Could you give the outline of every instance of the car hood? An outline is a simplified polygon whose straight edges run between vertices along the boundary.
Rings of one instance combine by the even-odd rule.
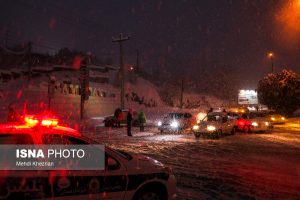
[[[160,162],[150,157],[136,154],[134,155],[132,155],[132,159],[128,162],[126,166],[127,168],[128,174],[142,174],[155,173],[159,173],[163,172],[170,173],[171,169]]]
[[[206,128],[208,126],[219,126],[220,124],[220,122],[214,121],[204,121],[199,124],[200,128],[204,128],[202,127]]]
[[[258,118],[248,119],[250,122],[266,122],[270,121],[266,118],[262,117],[256,117]]]

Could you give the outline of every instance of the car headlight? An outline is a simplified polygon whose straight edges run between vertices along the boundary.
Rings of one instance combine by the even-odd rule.
[[[281,117],[281,120],[285,120],[285,117]]]
[[[271,117],[271,120],[274,121],[276,120],[275,117]]]
[[[214,126],[207,126],[207,130],[210,131],[215,131],[216,129],[216,127]]]
[[[256,126],[254,127],[258,126],[258,123],[257,122],[252,122],[252,126]]]
[[[160,121],[158,121],[157,125],[160,126],[162,126],[162,122]]]
[[[269,122],[265,122],[265,125],[268,126],[269,126]]]
[[[199,129],[199,125],[194,125],[193,128],[193,130],[198,130]]]
[[[177,121],[174,121],[169,125],[173,128],[177,128],[179,124],[178,123]]]

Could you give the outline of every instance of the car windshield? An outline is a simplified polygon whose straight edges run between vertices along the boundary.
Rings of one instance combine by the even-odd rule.
[[[124,151],[117,149],[113,151],[117,152],[117,153],[122,157],[128,160],[131,160],[133,157],[128,153]]]
[[[27,134],[0,134],[0,143],[1,145],[10,144],[8,145],[13,144],[33,144],[33,141],[31,137]]]
[[[250,113],[249,116],[250,119],[259,118],[257,117],[262,118],[267,116],[267,113]]]
[[[221,116],[219,115],[207,115],[207,121],[217,121],[221,120]]]
[[[184,114],[182,113],[170,113],[167,117],[167,118],[176,119],[180,119],[184,118]]]

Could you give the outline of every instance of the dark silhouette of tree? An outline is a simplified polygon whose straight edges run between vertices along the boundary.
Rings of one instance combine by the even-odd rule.
[[[280,113],[290,115],[296,110],[300,108],[300,79],[299,75],[292,71],[286,69],[276,74],[269,74],[261,80],[259,81],[258,88],[258,96],[260,103],[267,105],[268,107],[277,111]]]

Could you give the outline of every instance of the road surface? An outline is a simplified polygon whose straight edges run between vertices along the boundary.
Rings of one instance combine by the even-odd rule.
[[[237,134],[233,136],[227,136],[217,140],[201,139],[195,139],[193,135],[189,134],[178,135],[168,134],[160,134],[154,129],[146,130],[146,132],[140,133],[135,128],[132,138],[126,136],[126,129],[112,129],[102,128],[87,133],[99,141],[112,147],[122,149],[132,153],[139,153],[155,158],[163,163],[172,167],[177,179],[178,199],[296,199],[300,199],[300,132],[280,130],[275,130],[270,134]]]

